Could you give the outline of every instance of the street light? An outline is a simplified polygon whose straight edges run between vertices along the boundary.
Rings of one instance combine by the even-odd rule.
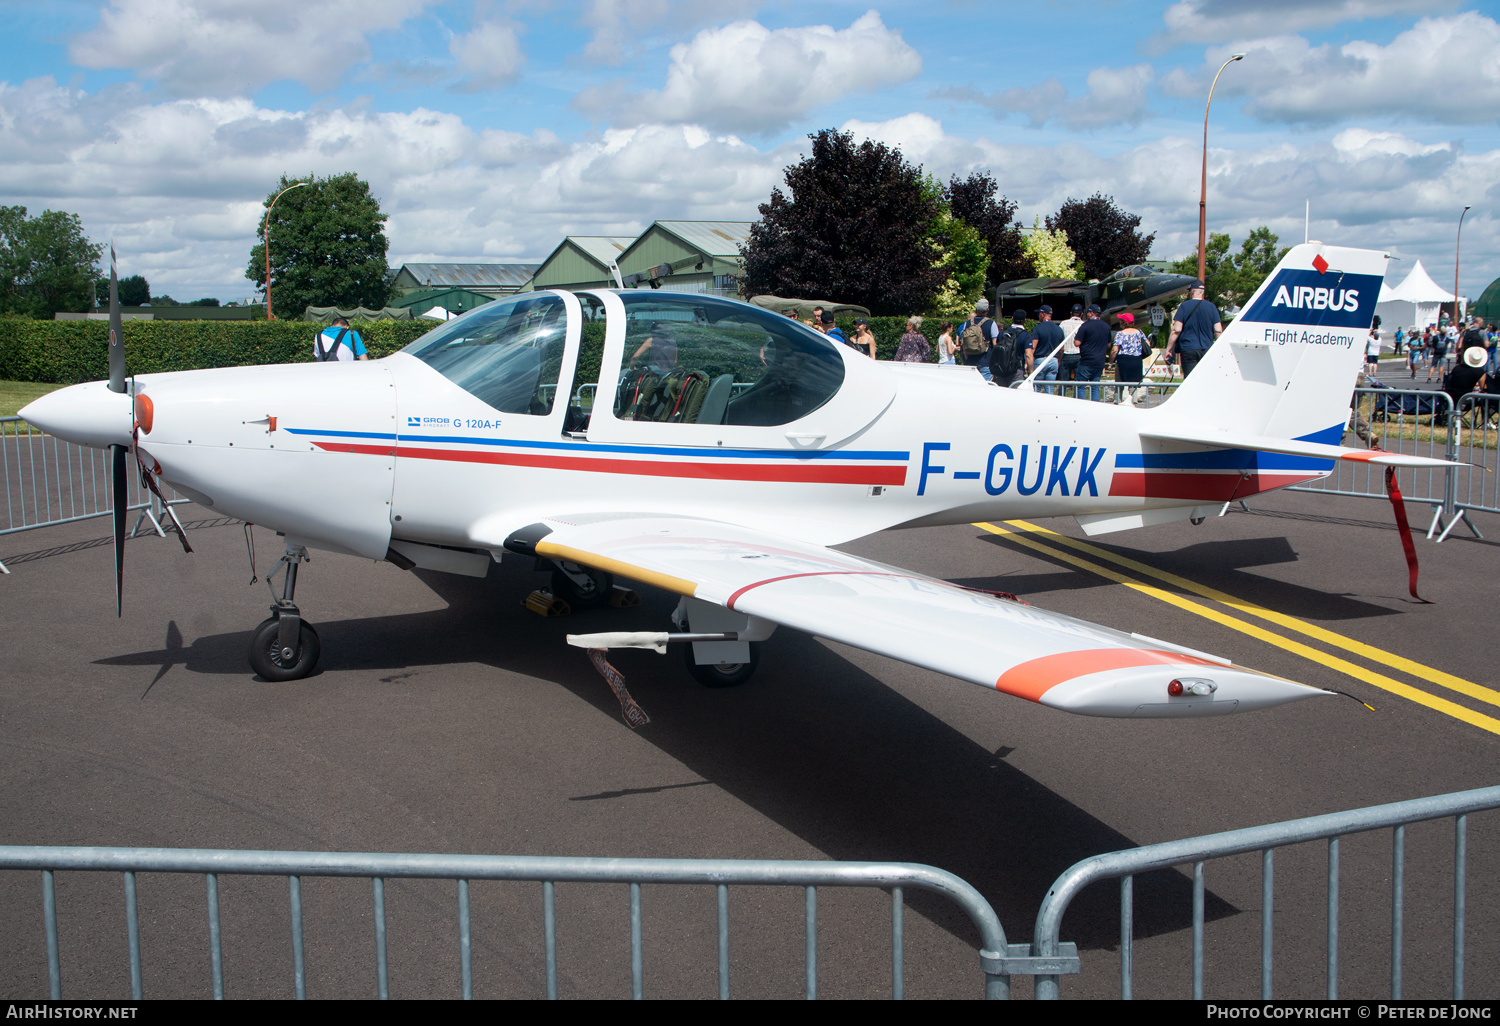
[[[1228,64],[1243,59],[1246,53],[1236,53],[1227,59],[1216,74],[1210,89],[1205,109],[1203,141],[1202,174],[1200,196],[1200,208],[1198,254],[1198,280],[1206,282],[1206,197],[1208,118],[1213,92],[1219,77]]]
[[[293,189],[311,184],[310,182],[299,182],[285,188],[274,197],[265,214],[263,225],[263,233],[265,238],[266,260],[266,312],[268,320],[275,320],[272,311],[271,282],[271,264],[269,230],[269,216],[275,205],[282,195]]]
[[[1459,263],[1462,223],[1467,211],[1472,208],[1466,205],[1459,220],[1455,246],[1455,276],[1454,299],[1453,318],[1451,322],[1455,329],[1459,326]]]

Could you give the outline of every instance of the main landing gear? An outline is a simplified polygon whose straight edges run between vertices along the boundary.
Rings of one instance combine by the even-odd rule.
[[[289,544],[279,563],[285,568],[282,596],[270,606],[272,616],[260,624],[253,633],[248,655],[251,668],[265,680],[280,682],[304,678],[313,670],[319,658],[321,646],[317,631],[302,619],[298,608],[293,601],[299,564],[309,561],[305,548]],[[274,570],[267,577],[268,587],[275,574]]]

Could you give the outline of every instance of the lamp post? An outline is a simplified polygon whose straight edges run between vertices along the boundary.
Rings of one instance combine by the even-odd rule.
[[[263,222],[263,234],[265,239],[266,261],[266,312],[268,320],[274,320],[272,309],[271,282],[271,264],[269,230],[269,216],[280,197],[293,189],[311,184],[310,182],[300,182],[289,186],[279,192],[268,207]]]
[[[1466,205],[1460,217],[1458,226],[1455,247],[1455,279],[1453,317],[1451,323],[1456,330],[1459,326],[1459,262],[1462,224],[1467,211],[1472,208]]]
[[[1206,282],[1206,197],[1207,161],[1208,117],[1214,89],[1222,72],[1230,63],[1241,60],[1245,57],[1246,53],[1236,53],[1227,59],[1216,74],[1210,89],[1205,107],[1200,205],[1198,255],[1198,280]]]

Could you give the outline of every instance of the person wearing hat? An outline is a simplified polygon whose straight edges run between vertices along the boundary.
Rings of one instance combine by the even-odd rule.
[[[876,359],[876,340],[866,318],[857,318],[854,323],[855,328],[854,337],[846,343],[852,348],[866,355],[872,359]]]
[[[1173,324],[1164,355],[1169,362],[1175,350],[1179,351],[1184,378],[1188,375],[1214,343],[1223,330],[1221,315],[1215,306],[1206,300],[1204,283],[1199,279],[1190,286],[1189,299],[1178,306],[1173,319]]]
[[[1143,379],[1144,358],[1150,350],[1150,344],[1147,338],[1134,324],[1135,319],[1133,314],[1126,312],[1117,317],[1122,329],[1115,333],[1111,353],[1116,363],[1116,380],[1123,383],[1140,383]],[[1139,399],[1139,390],[1120,388],[1118,401],[1122,404],[1132,401],[1131,396],[1134,391]]]
[[[1454,411],[1461,412],[1460,404],[1463,397],[1471,393],[1484,391],[1487,384],[1487,353],[1483,347],[1470,347],[1464,349],[1460,358],[1455,366],[1446,376],[1442,384],[1443,390],[1452,398]]]
[[[1108,324],[1099,318],[1100,308],[1095,304],[1089,306],[1086,312],[1087,318],[1079,329],[1075,338],[1080,358],[1076,373],[1076,380],[1095,383],[1102,379],[1103,372],[1113,340]],[[1089,400],[1098,402],[1102,400],[1102,386],[1095,384],[1085,388]]]
[[[1036,354],[1042,368],[1036,379],[1043,381],[1057,381],[1059,371],[1058,352],[1063,345],[1065,340],[1063,329],[1052,320],[1052,308],[1045,304],[1038,308],[1038,323],[1034,333],[1036,341]]]
[[[976,367],[987,382],[992,379],[989,365],[990,349],[999,334],[999,330],[994,321],[988,317],[989,303],[982,297],[976,302],[974,314],[961,325],[959,331],[960,350],[964,364]]]
[[[831,312],[825,311],[820,315],[822,333],[831,339],[841,344],[849,344],[849,341],[835,324],[835,320]]]

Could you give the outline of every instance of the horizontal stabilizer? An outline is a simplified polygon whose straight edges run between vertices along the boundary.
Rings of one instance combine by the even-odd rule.
[[[1460,465],[1446,460],[1375,449],[1358,449],[1294,439],[1286,439],[1260,435],[1212,430],[1183,430],[1153,426],[1141,432],[1142,438],[1325,459],[1341,460],[1407,468],[1437,468]]]

